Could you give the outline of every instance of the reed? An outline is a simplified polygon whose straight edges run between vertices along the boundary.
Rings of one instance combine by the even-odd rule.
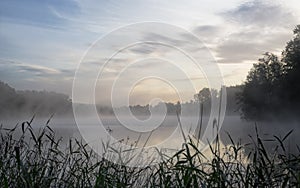
[[[235,143],[229,133],[228,136],[232,143],[224,148],[220,147],[219,137],[209,146],[210,157],[198,148],[196,143],[188,135],[183,135],[186,140],[181,149],[171,156],[167,156],[163,151],[157,149],[158,156],[164,159],[161,163],[155,164],[145,167],[127,167],[123,149],[112,149],[111,142],[103,143],[106,153],[106,158],[98,155],[81,140],[70,139],[67,146],[63,146],[62,141],[56,135],[49,125],[49,121],[38,132],[31,127],[33,119],[8,130],[1,126],[0,163],[0,187],[300,187],[300,150],[295,154],[290,154],[285,147],[285,142],[292,131],[288,132],[282,139],[276,135],[272,141],[278,144],[271,153],[265,149],[264,141],[257,132],[256,137],[251,137],[252,142],[248,144]],[[123,165],[114,164],[108,160],[108,152],[115,152],[116,156],[120,156],[120,160],[123,160]],[[247,156],[242,157],[241,152]],[[245,153],[246,148],[249,152]]]

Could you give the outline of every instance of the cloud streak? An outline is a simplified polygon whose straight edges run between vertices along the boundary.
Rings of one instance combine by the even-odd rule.
[[[30,73],[34,75],[46,75],[44,76],[51,75],[55,75],[60,74],[63,72],[70,72],[65,70],[62,71],[57,69],[51,68],[44,66],[32,64],[22,63],[23,62],[18,62],[11,60],[2,60],[4,59],[0,60],[0,65],[8,67],[13,67],[19,71],[20,72],[26,72]]]

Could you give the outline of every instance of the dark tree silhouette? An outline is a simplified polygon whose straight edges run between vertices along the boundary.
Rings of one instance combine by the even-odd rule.
[[[282,99],[285,103],[284,107],[289,113],[298,114],[299,116],[300,112],[300,83],[299,85],[300,77],[300,25],[298,25],[294,30],[294,38],[290,41],[288,42],[286,47],[282,54],[283,57],[282,60],[285,64],[284,69],[285,67],[285,74],[283,78],[282,85],[282,91],[281,95]]]
[[[263,58],[259,59],[257,63],[253,65],[253,67],[248,74],[247,78],[243,85],[243,89],[239,96],[239,101],[243,117],[247,119],[258,120],[263,119],[267,119],[271,117],[282,118],[288,118],[295,115],[300,114],[300,84],[298,83],[300,79],[300,24],[294,31],[294,38],[288,42],[286,47],[282,54],[282,58],[281,60],[275,55],[271,53],[265,53]]]
[[[219,92],[215,89],[203,88],[203,89],[198,92],[200,93],[195,94],[194,97],[195,101],[204,103],[205,102],[210,101],[212,97],[217,97],[218,93]]]
[[[258,63],[254,64],[252,69],[251,69],[243,86],[242,92],[240,96],[241,109],[243,117],[247,119],[254,119],[256,120],[264,118],[269,112],[273,110],[275,104],[274,102],[278,100],[274,91],[278,88],[279,80],[283,73],[283,63],[279,61],[278,57],[273,54],[269,53],[265,53],[263,58],[259,59]]]

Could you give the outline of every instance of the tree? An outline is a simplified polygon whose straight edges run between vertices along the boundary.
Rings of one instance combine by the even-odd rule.
[[[199,91],[200,92],[196,94],[195,93],[194,98],[196,102],[207,103],[211,100],[212,97],[216,98],[218,93],[216,89],[203,88],[203,89]]]
[[[287,71],[287,75],[288,73],[288,71],[298,69],[299,71],[300,61],[300,25],[298,25],[294,30],[294,38],[290,41],[288,42],[286,47],[284,51],[282,53],[282,57],[283,55],[282,61],[286,63],[285,67]]]
[[[284,51],[282,53],[282,60],[285,64],[284,69],[285,67],[285,74],[283,78],[283,84],[282,91],[281,95],[282,99],[285,103],[284,107],[288,113],[299,114],[300,112],[300,86],[299,82],[300,78],[300,25],[298,25],[294,30],[294,38],[290,41],[288,42],[286,47]]]
[[[252,67],[243,86],[243,90],[240,94],[240,100],[242,115],[247,119],[259,119],[268,118],[268,115],[278,118],[290,118],[291,116],[299,118],[300,110],[300,86],[299,82],[300,78],[300,24],[294,30],[294,36],[292,40],[288,42],[282,54],[282,58],[280,61],[278,57],[270,53],[266,53],[262,59],[259,59],[259,62]]]
[[[244,84],[243,85],[243,89],[240,95],[239,100],[241,107],[241,111],[244,118],[249,119],[254,119],[256,120],[264,118],[268,113],[272,113],[276,107],[277,95],[275,91],[277,91],[280,85],[280,79],[284,72],[284,67],[283,63],[279,60],[277,56],[271,53],[265,53],[263,57],[258,60],[258,63],[254,64],[248,75]]]
[[[217,99],[218,95],[218,91],[215,89],[203,88],[203,89],[198,92],[198,93],[194,95],[194,97],[196,104],[197,104],[201,103],[203,106],[203,114],[207,115],[210,114],[212,107],[212,99]]]

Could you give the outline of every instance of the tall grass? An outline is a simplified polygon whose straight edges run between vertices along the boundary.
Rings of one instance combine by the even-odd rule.
[[[168,156],[162,151],[157,150],[160,157],[164,158],[163,162],[146,167],[129,167],[125,165],[114,164],[102,156],[97,155],[86,143],[76,139],[70,139],[67,146],[63,146],[61,138],[58,138],[47,122],[45,126],[37,131],[32,128],[32,120],[18,125],[11,129],[6,129],[1,126],[0,163],[0,183],[1,187],[300,187],[300,151],[293,155],[288,153],[284,143],[292,131],[282,138],[275,136],[272,142],[276,142],[277,146],[271,152],[266,150],[263,139],[257,133],[250,144],[235,143],[228,133],[228,136],[232,143],[226,147],[222,147],[218,135],[216,140],[210,144],[209,151],[209,155],[199,150],[194,140],[186,135],[186,141],[181,149],[172,156]],[[121,154],[113,156],[121,156],[122,150],[114,150],[112,151]],[[110,143],[103,144],[108,152]],[[246,154],[244,150],[249,151],[245,157],[242,157],[241,153]]]

